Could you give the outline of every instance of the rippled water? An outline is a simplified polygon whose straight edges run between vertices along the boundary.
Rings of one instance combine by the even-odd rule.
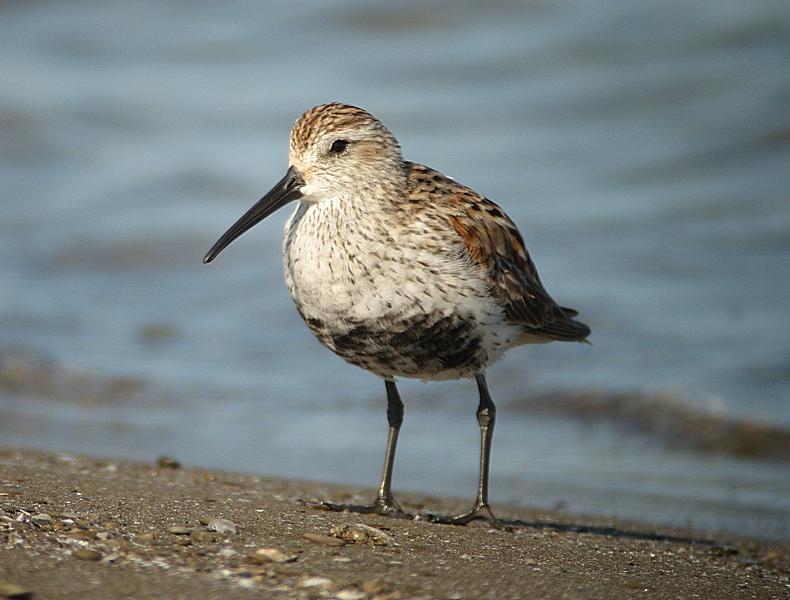
[[[785,1],[597,2],[312,2],[289,6],[237,0],[224,3],[2,3],[0,15],[0,443],[148,459],[168,452],[186,463],[286,476],[375,485],[386,432],[384,388],[376,378],[347,365],[317,344],[299,319],[282,282],[280,240],[285,210],[248,234],[208,267],[200,261],[217,237],[285,172],[289,127],[305,109],[331,99],[359,104],[377,115],[398,136],[407,158],[441,170],[499,202],[520,226],[549,291],[593,327],[593,346],[559,344],[513,350],[488,376],[499,409],[492,476],[493,500],[717,529],[790,539],[790,474],[787,445],[790,428],[790,74],[790,8]],[[472,382],[423,385],[403,382],[407,412],[395,475],[398,488],[472,498],[476,475],[476,390]]]

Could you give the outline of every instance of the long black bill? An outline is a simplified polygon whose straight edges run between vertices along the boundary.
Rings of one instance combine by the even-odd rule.
[[[283,179],[279,182],[259,201],[249,210],[232,226],[227,230],[206,255],[202,261],[207,264],[211,261],[226,247],[237,238],[283,206],[302,197],[301,189],[304,183],[302,177],[294,167],[290,167]]]

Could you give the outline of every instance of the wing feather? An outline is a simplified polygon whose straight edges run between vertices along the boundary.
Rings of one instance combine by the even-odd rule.
[[[434,213],[456,231],[463,243],[471,260],[484,271],[490,283],[490,291],[501,303],[507,320],[524,326],[526,332],[555,340],[582,341],[591,333],[589,327],[573,319],[579,312],[558,305],[543,287],[537,270],[527,251],[521,234],[511,219],[495,203],[436,171],[425,166],[409,163],[410,197],[442,206]]]

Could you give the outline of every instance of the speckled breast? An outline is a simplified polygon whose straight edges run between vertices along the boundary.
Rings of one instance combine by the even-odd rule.
[[[338,218],[329,202],[318,205],[300,205],[285,227],[284,260],[286,281],[297,308],[310,329],[322,343],[349,362],[384,378],[399,376],[426,379],[448,379],[472,376],[486,366],[492,353],[486,339],[485,320],[490,311],[489,301],[477,286],[469,284],[461,274],[466,264],[454,265],[451,259],[412,247],[404,239],[392,240],[392,227],[363,229],[343,225],[360,221]]]

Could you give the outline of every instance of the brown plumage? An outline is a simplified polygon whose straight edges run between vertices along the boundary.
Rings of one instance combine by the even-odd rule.
[[[508,322],[525,326],[525,333],[536,336],[545,336],[547,340],[582,341],[591,333],[589,327],[573,319],[579,312],[558,305],[543,287],[537,270],[527,251],[521,234],[514,223],[496,203],[429,167],[407,162],[408,172],[407,200],[417,205],[428,204],[439,219],[446,221],[459,235],[471,258],[485,273],[490,282],[490,291],[501,303]]]
[[[387,392],[389,431],[383,477],[375,502],[371,506],[323,505],[331,509],[406,515],[391,494],[395,450],[404,408],[395,383],[396,376],[436,380],[467,377],[476,379],[480,400],[477,416],[481,432],[480,476],[476,504],[470,512],[456,517],[432,517],[438,521],[462,525],[479,518],[499,527],[488,503],[488,472],[495,413],[484,372],[512,346],[553,341],[585,341],[591,329],[574,319],[576,311],[559,306],[546,292],[516,226],[498,205],[431,168],[404,161],[397,140],[375,117],[355,106],[333,103],[311,108],[296,123],[291,134],[289,170],[284,178],[219,239],[204,260],[209,263],[230,242],[288,202],[299,201],[285,228],[284,253],[286,284],[303,320],[322,343],[351,363],[384,378]]]

